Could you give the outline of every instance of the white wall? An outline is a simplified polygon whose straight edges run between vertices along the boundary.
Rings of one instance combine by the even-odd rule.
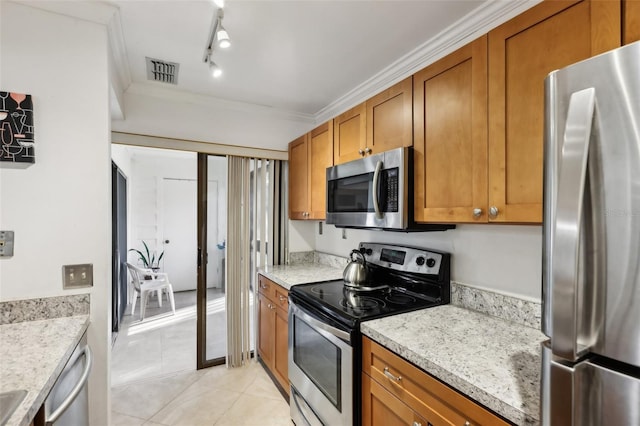
[[[347,239],[342,240],[342,230],[332,225],[323,224],[323,235],[318,235],[318,222],[292,221],[292,227],[305,229],[303,233],[313,232],[315,236],[315,250],[346,257],[361,241],[384,242],[436,249],[452,253],[452,280],[482,288],[536,301],[541,301],[541,268],[542,226],[503,225],[458,225],[456,229],[443,232],[402,233],[366,230],[346,229]],[[292,249],[289,251],[304,251]]]
[[[267,149],[286,150],[288,142],[314,127],[312,120],[279,114],[260,107],[243,109],[232,103],[216,103],[205,97],[189,97],[185,99],[173,90],[169,94],[166,90],[156,89],[158,96],[149,96],[146,92],[136,91],[134,84],[124,95],[125,120],[114,120],[112,124],[114,131],[198,141]]]
[[[107,45],[107,35],[105,26],[44,11],[21,4],[3,1],[0,5],[0,90],[31,93],[34,108],[36,164],[22,170],[0,169],[0,229],[15,231],[15,252],[14,257],[0,260],[0,300],[4,301],[90,292],[91,296],[91,323],[88,333],[88,341],[95,355],[89,388],[91,425],[108,425],[110,415],[109,350],[111,320],[110,314],[111,256],[110,149],[108,137],[110,131]],[[93,263],[94,283],[93,288],[70,291],[62,290],[62,264]]]

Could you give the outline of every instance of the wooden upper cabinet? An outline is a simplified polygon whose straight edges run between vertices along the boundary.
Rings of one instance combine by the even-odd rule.
[[[333,120],[322,125],[311,131],[309,138],[309,155],[308,162],[310,166],[309,175],[309,205],[307,219],[325,219],[326,215],[326,168],[333,166]]]
[[[628,44],[640,40],[640,0],[623,0],[623,44]]]
[[[385,90],[366,101],[366,143],[365,154],[375,154],[399,147],[413,146],[412,97],[412,77],[410,77]]]
[[[326,218],[326,168],[333,166],[333,121],[329,121],[297,139],[289,144],[289,218],[293,220],[300,219],[313,219],[320,220]]]
[[[483,36],[415,74],[413,78],[414,150],[414,215],[417,222],[487,222],[487,37]]]
[[[363,103],[339,115],[333,120],[334,134],[334,164],[340,164],[360,158],[366,147],[366,113],[365,104]]]
[[[489,67],[489,208],[497,208],[497,215],[489,215],[491,222],[542,223],[543,171],[544,81],[549,72],[617,47],[621,43],[620,10],[620,1],[556,1],[542,2],[490,32],[488,41]]]
[[[309,184],[308,177],[309,173],[308,160],[308,146],[307,133],[289,144],[289,218],[293,220],[296,219],[305,219],[309,204],[308,193],[308,188]]]

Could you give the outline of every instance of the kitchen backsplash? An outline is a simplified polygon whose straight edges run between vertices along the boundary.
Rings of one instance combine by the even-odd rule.
[[[289,255],[289,264],[316,263],[341,269],[345,268],[348,262],[347,258],[330,254],[312,251],[307,251],[303,252],[291,252]]]
[[[451,283],[451,304],[476,311],[537,329],[541,329],[541,303],[534,302],[477,288],[453,281]]]
[[[75,295],[30,299],[0,302],[0,325],[53,318],[68,317],[78,315],[85,315],[89,314],[90,302],[90,294],[81,294]]]

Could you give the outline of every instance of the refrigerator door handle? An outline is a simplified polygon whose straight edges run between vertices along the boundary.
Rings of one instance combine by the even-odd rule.
[[[580,235],[583,216],[583,205],[590,138],[595,109],[595,88],[588,88],[572,94],[569,104],[561,156],[557,200],[557,206],[553,229],[552,249],[555,257],[551,270],[552,280],[553,313],[552,324],[553,329],[552,350],[555,355],[570,360],[576,360],[586,348],[578,348],[578,341],[580,310],[578,284],[579,266]]]

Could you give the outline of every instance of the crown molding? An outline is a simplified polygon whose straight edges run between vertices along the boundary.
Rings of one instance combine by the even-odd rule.
[[[145,83],[133,82],[126,91],[126,95],[133,95],[146,96],[173,102],[192,104],[209,108],[231,110],[252,114],[268,115],[274,118],[306,123],[315,124],[315,119],[314,115],[243,102],[235,101],[168,88],[158,86],[159,83]]]
[[[489,0],[471,12],[370,78],[314,114],[317,123],[321,123],[330,119],[370,98],[376,94],[420,70],[432,63],[470,42],[494,28],[542,1],[543,0]]]

